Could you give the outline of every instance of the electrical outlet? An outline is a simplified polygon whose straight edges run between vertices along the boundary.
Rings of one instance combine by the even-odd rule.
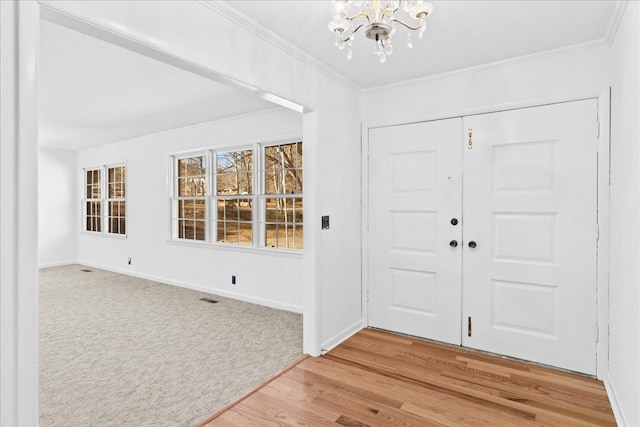
[[[237,276],[233,275],[231,277],[231,283],[232,285],[236,285],[236,277]]]

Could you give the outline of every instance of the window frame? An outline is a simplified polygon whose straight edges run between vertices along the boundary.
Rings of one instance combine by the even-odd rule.
[[[285,221],[268,221],[267,215],[268,211],[266,204],[268,199],[289,199],[294,200],[293,207],[296,199],[301,199],[304,208],[304,193],[303,189],[304,183],[304,145],[302,139],[284,142],[277,142],[266,144],[262,144],[261,163],[260,175],[261,179],[260,204],[261,208],[261,224],[260,228],[263,234],[261,236],[261,246],[267,249],[274,250],[304,251],[304,222],[297,222],[293,220],[289,222]],[[272,147],[288,145],[298,143],[302,144],[302,155],[300,167],[288,168],[268,169],[271,171],[279,170],[285,172],[290,169],[299,169],[302,176],[302,183],[299,188],[303,192],[292,193],[286,193],[286,189],[280,193],[267,193],[266,186],[266,175],[267,171],[266,164],[266,148]],[[267,241],[268,225],[275,225],[277,229],[278,224],[282,224],[287,228],[289,224],[293,226],[293,237],[294,247],[268,246]],[[295,235],[296,223],[302,230],[302,248],[299,249],[295,247]],[[295,216],[295,208],[293,211]]]
[[[105,184],[104,203],[103,210],[104,209],[105,232],[110,235],[121,236],[126,236],[127,224],[127,168],[125,164],[119,164],[115,165],[109,165],[105,166]],[[122,197],[111,197],[110,188],[109,188],[112,183],[110,180],[109,171],[112,169],[118,169],[123,167],[122,181],[113,181],[114,186],[118,182],[122,184]],[[111,215],[111,203],[124,203],[124,215]],[[113,218],[118,220],[118,230],[120,227],[120,221],[124,219],[124,233],[110,231]],[[120,211],[120,207],[118,207],[118,211]]]
[[[256,208],[258,192],[258,183],[256,174],[257,166],[259,159],[256,155],[258,143],[250,145],[241,145],[230,147],[223,147],[209,150],[213,159],[211,173],[212,190],[210,194],[210,205],[212,208],[209,217],[209,221],[211,224],[211,238],[210,243],[215,245],[250,248],[256,247],[256,241],[259,231],[256,222]],[[241,152],[243,151],[251,151],[252,155],[251,180],[251,184],[253,190],[251,194],[221,195],[217,195],[218,182],[217,161],[218,155],[224,153]],[[219,213],[218,206],[218,200],[237,200],[237,204],[246,199],[250,199],[252,210],[251,228],[252,240],[250,244],[244,244],[240,242],[228,242],[219,240],[218,231],[218,224],[221,220],[218,217]],[[238,223],[247,222],[238,220]],[[229,221],[224,219],[225,224]]]
[[[82,205],[81,210],[81,232],[90,235],[118,238],[127,238],[128,228],[128,205],[127,196],[128,192],[127,188],[128,174],[128,166],[126,161],[87,167],[82,167],[82,182],[81,201]],[[113,233],[109,231],[109,214],[108,209],[110,201],[124,202],[125,206],[125,215],[123,216],[125,227],[125,233]],[[124,171],[123,183],[124,189],[124,197],[120,198],[109,198],[109,177],[108,175],[109,169],[123,167]],[[99,203],[100,209],[100,214],[98,222],[101,226],[99,231],[87,229],[87,202]],[[100,175],[100,181],[99,185],[100,193],[100,197],[87,197],[87,171],[99,171]]]
[[[170,207],[171,229],[171,239],[174,241],[191,243],[196,244],[202,244],[210,242],[210,227],[208,223],[208,213],[210,210],[209,199],[211,192],[211,184],[209,174],[211,162],[211,157],[210,150],[199,150],[191,152],[187,152],[171,155],[171,187],[171,191],[170,195],[171,199]],[[204,188],[204,196],[179,196],[179,160],[204,156],[205,163]],[[178,216],[178,212],[180,201],[188,201],[191,200],[200,200],[204,201],[204,239],[179,237],[179,222],[181,218]]]
[[[212,247],[234,249],[243,251],[252,250],[298,254],[302,254],[304,250],[304,231],[302,236],[302,248],[266,246],[266,210],[264,204],[266,199],[283,197],[304,199],[304,190],[300,187],[301,193],[291,194],[265,194],[264,176],[265,152],[266,147],[296,143],[305,143],[301,137],[263,142],[241,143],[231,145],[201,149],[169,154],[169,165],[170,230],[170,243],[202,245]],[[177,191],[178,159],[201,156],[206,156],[207,164],[206,176],[205,217],[206,229],[204,240],[196,240],[179,238],[177,224],[177,206],[175,202]],[[217,167],[217,154],[233,152],[240,152],[251,149],[253,158],[253,164],[251,170],[252,176],[253,194],[247,195],[216,195],[218,178]],[[218,241],[218,207],[217,202],[224,199],[250,199],[252,207],[252,244],[237,242],[228,242]],[[300,171],[304,175],[304,154],[301,159]],[[298,224],[304,229],[304,222]]]

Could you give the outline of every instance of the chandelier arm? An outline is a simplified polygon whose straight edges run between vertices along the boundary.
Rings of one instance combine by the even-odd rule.
[[[363,10],[360,11],[360,12],[352,16],[348,16],[344,18],[350,22],[358,18],[366,18],[369,24],[371,21],[369,15]]]
[[[394,18],[389,21],[389,24],[394,22],[398,23],[411,30],[416,30],[420,29],[422,24],[420,23],[416,26],[415,27],[410,25],[399,19],[395,18]]]
[[[360,29],[366,25],[364,24],[359,24],[359,25],[355,27],[352,31],[352,33],[355,33]]]
[[[365,24],[359,24],[358,26],[354,27],[351,31],[348,36],[346,36],[346,32],[338,32],[335,34],[339,35],[339,39],[340,41],[345,43],[350,40],[350,36],[351,34],[355,34],[358,30],[365,26]]]
[[[382,12],[382,16],[385,17],[390,17],[394,15],[400,8],[400,2],[398,2],[398,6],[396,8],[392,8],[388,7],[389,3],[385,7]]]

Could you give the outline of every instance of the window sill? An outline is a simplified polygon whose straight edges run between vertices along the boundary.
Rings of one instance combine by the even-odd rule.
[[[167,243],[171,245],[186,246],[211,249],[217,251],[230,251],[248,254],[249,253],[262,255],[290,257],[295,258],[299,258],[304,255],[304,251],[296,251],[283,249],[269,248],[261,248],[250,246],[238,246],[227,244],[214,244],[206,242],[175,240],[167,240]]]
[[[88,236],[103,237],[121,240],[126,240],[128,235],[124,234],[116,234],[100,232],[80,231],[80,235]]]

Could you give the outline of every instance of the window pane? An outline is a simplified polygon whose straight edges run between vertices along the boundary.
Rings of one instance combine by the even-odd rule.
[[[185,239],[194,239],[194,221],[190,220],[183,220],[181,221],[180,222],[180,229],[183,234],[181,237]]]
[[[285,144],[267,147],[264,150],[265,155],[264,184],[265,194],[302,194],[302,142]]]
[[[273,198],[268,198],[270,199],[265,199],[265,214],[266,222],[270,223],[278,221],[277,199]]]
[[[285,183],[285,194],[296,194],[301,193],[301,183],[298,178],[298,171],[293,169],[289,169],[284,171]]]
[[[176,187],[177,195],[180,196],[184,196],[185,192],[185,179],[183,178],[178,178],[177,181]]]
[[[178,196],[187,197],[202,196],[206,195],[206,156],[197,156],[182,159],[178,159],[178,172],[176,189]]]
[[[223,199],[219,199],[216,201],[217,207],[217,219],[220,220],[224,220],[225,218],[225,202]]]
[[[239,233],[239,237],[240,241],[238,241],[242,244],[251,244],[253,243],[252,228],[252,223],[239,222],[239,226],[240,230]]]
[[[109,201],[108,206],[108,220],[109,228],[108,232],[116,234],[125,234],[125,211],[126,201]]]
[[[303,215],[303,198],[299,197],[281,197],[277,198],[266,198],[264,204],[266,222],[265,231],[265,245],[268,247],[294,249],[303,249],[303,233],[302,229]]]
[[[196,221],[195,224],[195,239],[197,240],[204,241],[206,237],[206,225],[205,221]]]
[[[296,198],[292,199],[294,203],[293,212],[293,221],[297,223],[302,223],[303,221],[303,199],[301,198]]]
[[[226,217],[224,218],[228,221],[238,221],[239,219],[239,212],[236,199],[229,199],[225,200],[225,211]]]
[[[85,216],[86,220],[85,223],[86,231],[101,232],[101,203],[98,201],[89,201],[85,203],[85,210],[86,208]]]
[[[94,170],[86,170],[86,190],[85,197],[88,199],[99,199],[101,196],[101,192],[100,169]]]
[[[303,249],[304,247],[303,242],[304,244],[303,233],[303,227],[300,223],[295,225],[295,230],[294,235],[295,241],[294,248],[297,249]]]
[[[238,199],[239,209],[239,217],[240,221],[250,222],[253,220],[252,209],[252,199]]]
[[[291,224],[267,224],[266,228],[265,243],[266,247],[293,249],[303,249],[303,237],[302,226]]]
[[[100,232],[102,231],[101,226],[101,218],[96,216],[97,217],[93,217],[93,229],[92,231]]]
[[[226,174],[220,174],[216,176],[216,194],[219,195],[223,195],[228,194],[228,190],[229,186],[227,182],[228,178]]]
[[[253,190],[253,150],[245,150],[243,151],[233,151],[216,153],[216,195],[229,195],[252,194]]]
[[[174,223],[177,228],[177,235],[179,239],[200,240],[206,240],[206,201],[203,199],[189,199],[187,200],[178,200],[176,206],[176,213],[177,219]]]
[[[279,146],[268,146],[270,147],[265,147],[264,152],[264,159],[265,169],[273,169],[278,168],[280,158],[279,153]]]
[[[227,222],[225,227],[226,233],[224,241],[226,243],[238,243],[239,241],[239,234],[238,223],[236,222]]]
[[[278,247],[277,240],[277,235],[278,225],[276,224],[267,224],[265,228],[265,246],[274,248]]]
[[[109,222],[109,232],[112,233],[119,234],[119,220],[115,218],[111,218]]]
[[[216,242],[231,244],[253,244],[253,212],[252,199],[242,198],[229,198],[225,199],[216,199],[217,206],[216,237]]]
[[[193,200],[194,215],[194,219],[195,218],[199,220],[205,220],[205,200]]]
[[[225,242],[226,230],[225,225],[226,225],[224,221],[218,221],[217,224],[216,233],[217,231],[217,236],[216,241],[219,242]]]

